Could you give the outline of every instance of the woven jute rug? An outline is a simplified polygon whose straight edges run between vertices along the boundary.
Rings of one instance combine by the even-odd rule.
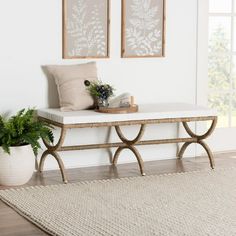
[[[6,190],[0,191],[0,198],[20,214],[45,231],[52,235],[72,235],[77,236],[98,235],[143,236],[154,235],[183,236],[181,235],[191,236],[211,235],[218,236],[231,236],[236,235],[236,169],[231,168],[211,171],[202,171],[156,176],[137,177],[108,180],[100,180],[89,182],[82,182],[74,184],[48,186],[26,187],[28,188]]]

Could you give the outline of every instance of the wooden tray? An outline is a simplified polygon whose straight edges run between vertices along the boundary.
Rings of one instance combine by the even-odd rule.
[[[127,107],[113,108],[99,107],[99,109],[95,109],[96,112],[104,113],[113,114],[120,114],[133,113],[138,112],[138,105],[132,105],[134,106]]]

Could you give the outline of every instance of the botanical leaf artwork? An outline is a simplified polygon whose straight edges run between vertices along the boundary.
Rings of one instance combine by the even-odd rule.
[[[108,36],[107,28],[108,18],[107,20],[108,12],[108,0],[66,0],[66,17],[65,21],[66,35],[66,52],[69,57],[104,57],[108,55],[107,48],[107,34]]]
[[[125,36],[123,44],[124,43],[123,47],[125,56],[162,56],[162,49],[163,41],[162,43],[163,33],[163,17],[164,13],[163,6],[163,0],[126,0],[122,3],[125,5],[124,8],[125,29],[122,30]]]

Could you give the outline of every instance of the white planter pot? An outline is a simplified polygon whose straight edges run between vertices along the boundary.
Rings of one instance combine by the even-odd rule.
[[[0,185],[11,186],[23,185],[23,184],[27,183],[32,176],[33,173],[35,168],[35,157],[32,149],[30,145],[26,145],[24,146],[14,147],[10,147],[10,151],[11,153],[10,155],[4,152],[2,148],[0,146]]]

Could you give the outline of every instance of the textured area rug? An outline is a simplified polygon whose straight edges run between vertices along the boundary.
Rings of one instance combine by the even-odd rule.
[[[211,171],[202,171],[156,176],[138,177],[77,183],[75,184],[31,187],[15,190],[16,189],[0,191],[0,198],[26,218],[47,232],[52,235],[72,235],[76,236],[99,235],[142,236],[157,235],[180,236],[185,235],[202,236],[200,235],[229,236],[236,235],[236,168]]]

